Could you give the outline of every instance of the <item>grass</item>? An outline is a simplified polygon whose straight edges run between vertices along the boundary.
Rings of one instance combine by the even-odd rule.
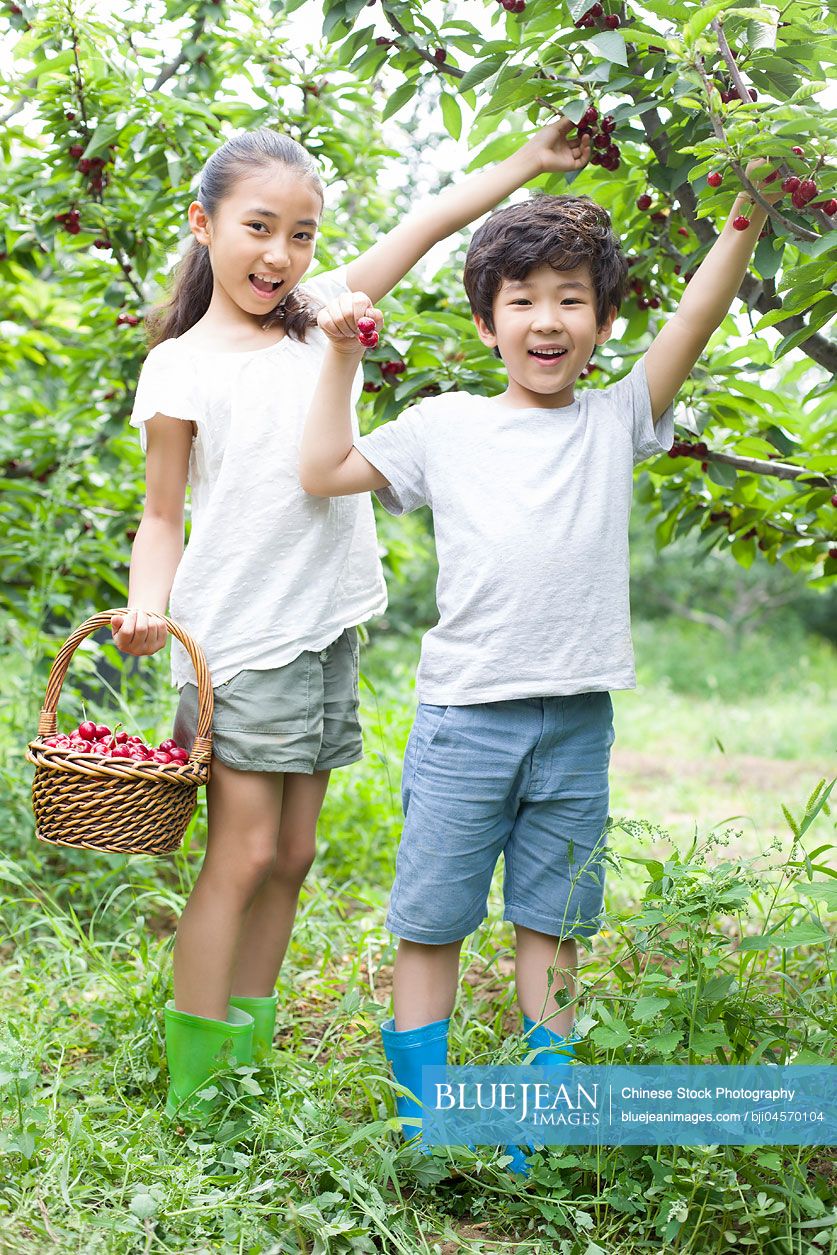
[[[823,1147],[558,1147],[541,1157],[526,1188],[498,1167],[498,1150],[440,1150],[427,1159],[402,1146],[392,1126],[393,1100],[377,1029],[387,1014],[394,946],[382,923],[400,825],[399,756],[411,723],[416,646],[380,637],[365,658],[366,761],[335,775],[320,826],[319,859],[306,888],[280,990],[277,1047],[271,1065],[218,1080],[217,1119],[202,1129],[168,1128],[159,1121],[165,1082],[159,1010],[169,990],[171,934],[200,858],[201,816],[188,846],[173,860],[132,859],[58,850],[34,842],[19,752],[23,731],[22,681],[1,713],[0,747],[6,821],[0,867],[0,1251],[157,1252],[554,1252],[558,1255],[628,1255],[662,1248],[697,1255],[748,1250],[776,1255],[836,1251],[834,1164]],[[747,1061],[810,1062],[831,1058],[837,1025],[832,934],[826,929],[825,890],[833,848],[833,816],[818,784],[833,747],[835,655],[814,639],[787,650],[785,639],[765,634],[749,644],[763,669],[759,687],[694,624],[635,624],[640,687],[615,696],[617,740],[613,756],[608,921],[583,958],[583,1060],[589,1062]],[[451,1061],[483,1063],[514,1058],[517,1045],[510,928],[499,919],[499,884],[495,882],[489,919],[464,945],[462,991],[454,1018]],[[804,923],[813,942],[739,946],[775,928],[782,935]],[[717,824],[733,794],[749,821]],[[661,1004],[644,1020],[635,1014],[637,1000],[652,990]],[[629,861],[637,854],[662,856],[664,874]],[[165,729],[171,699],[165,698],[157,723]],[[254,1123],[244,1119],[244,1104],[255,1101]],[[684,668],[683,651],[701,661]]]

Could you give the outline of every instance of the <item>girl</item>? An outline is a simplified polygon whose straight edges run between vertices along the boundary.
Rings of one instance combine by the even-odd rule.
[[[547,126],[504,162],[442,192],[424,211],[414,211],[363,255],[300,286],[313,257],[325,197],[315,162],[298,142],[267,129],[226,141],[208,161],[187,217],[194,240],[179,266],[169,302],[151,316],[151,350],[142,368],[132,415],[146,454],[146,501],[132,551],[127,614],[112,617],[114,643],[129,654],[151,654],[166,644],[165,609],[203,645],[213,680],[215,703],[206,857],[177,929],[174,953],[174,999],[165,1006],[169,1090],[166,1111],[200,1115],[204,1105],[194,1096],[214,1069],[218,1049],[228,1040],[239,1063],[272,1046],[277,978],[289,942],[300,889],[314,858],[316,824],[331,770],[359,760],[357,624],[384,610],[386,598],[369,495],[322,500],[303,493],[297,477],[298,445],[327,341],[315,322],[318,308],[347,291],[362,291],[377,303],[434,244],[490,209],[516,188],[542,173],[582,168],[589,156],[589,137],[568,142],[569,118]],[[180,692],[174,738],[188,748],[196,734],[197,694],[187,654],[175,640],[171,675]],[[192,531],[184,552],[184,500],[187,481],[191,488]],[[351,391],[356,404],[363,380],[358,372]]]

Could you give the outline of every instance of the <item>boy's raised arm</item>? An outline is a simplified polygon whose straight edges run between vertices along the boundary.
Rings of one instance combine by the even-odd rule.
[[[367,251],[347,265],[347,283],[352,291],[366,293],[374,303],[387,294],[431,247],[493,208],[512,192],[542,173],[568,172],[583,169],[589,160],[591,149],[590,136],[566,138],[574,124],[564,116],[558,122],[548,124],[511,156],[489,169],[473,173],[456,186],[446,188],[424,207],[414,210]]]
[[[358,339],[357,319],[373,318],[378,328],[382,325],[382,316],[364,292],[348,292],[325,307],[318,313],[318,324],[329,340],[328,346],[303,432],[300,449],[299,478],[303,490],[314,496],[342,496],[386,487],[389,481],[353,446],[354,434],[351,419],[351,386],[364,350]]]
[[[658,333],[645,355],[645,367],[651,402],[652,420],[656,422],[676,396],[711,337],[726,315],[747,271],[748,265],[767,215],[759,205],[752,203],[749,227],[736,229],[733,222],[745,216],[743,211],[749,198],[744,192],[736,199],[728,219],[713,246],[695,273],[684,292],[677,310]],[[771,204],[781,196],[781,192],[768,191],[763,179],[758,189]],[[747,177],[764,159],[756,158],[747,165]]]

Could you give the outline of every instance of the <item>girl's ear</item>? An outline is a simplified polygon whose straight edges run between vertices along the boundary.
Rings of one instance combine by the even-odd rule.
[[[496,347],[497,343],[497,337],[482,317],[477,314],[473,314],[473,320],[479,337],[484,344],[489,347]]]
[[[209,219],[202,205],[197,201],[193,201],[188,208],[188,221],[192,234],[198,243],[207,245],[211,242],[209,228]]]

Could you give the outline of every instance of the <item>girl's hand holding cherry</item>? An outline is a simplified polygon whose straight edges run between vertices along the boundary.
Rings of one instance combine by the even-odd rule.
[[[383,323],[383,316],[380,310],[376,309],[367,295],[360,292],[346,292],[319,311],[317,322],[328,339],[333,349],[348,356],[359,356],[362,349],[375,347],[378,342],[378,332]]]

